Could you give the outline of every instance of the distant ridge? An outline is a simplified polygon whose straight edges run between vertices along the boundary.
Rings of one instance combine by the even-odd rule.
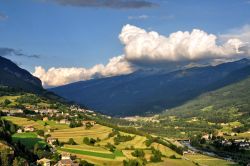
[[[248,66],[250,66],[250,59],[242,59],[242,60],[226,63],[215,66],[195,67],[187,69],[184,69],[168,73],[161,72],[151,73],[148,74],[142,71],[138,71],[131,74],[106,78],[97,79],[86,81],[82,81],[59,87],[51,89],[50,90],[63,97],[79,104],[83,104],[90,108],[103,113],[116,116],[125,116],[147,114],[160,112],[160,111],[178,106],[206,92],[214,90],[241,80],[249,76]]]

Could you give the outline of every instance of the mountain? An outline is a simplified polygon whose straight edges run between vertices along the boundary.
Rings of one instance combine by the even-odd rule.
[[[229,76],[228,80],[237,78],[236,76],[243,78],[242,76],[248,73],[248,77],[245,78],[240,81],[234,83],[213,91],[207,92],[189,101],[182,105],[164,112],[162,115],[169,116],[177,116],[181,118],[199,117],[203,119],[207,120],[211,122],[219,122],[224,123],[236,121],[243,119],[249,118],[250,112],[250,66],[248,66],[236,71]]]
[[[39,92],[43,91],[43,89],[41,81],[36,77],[35,77],[27,71],[19,67],[14,63],[12,61],[0,56],[0,85],[8,86],[11,87],[25,90],[26,91],[35,92]]]
[[[196,67],[170,72],[150,72],[138,71],[131,74],[119,76],[104,78],[78,82],[51,89],[51,91],[65,98],[86,106],[100,112],[111,115],[124,116],[137,115],[160,112],[165,109],[169,109],[180,105],[206,92],[214,90],[239,81],[249,76],[249,70],[242,70],[250,65],[250,59],[243,59],[238,61],[221,64],[216,66]]]

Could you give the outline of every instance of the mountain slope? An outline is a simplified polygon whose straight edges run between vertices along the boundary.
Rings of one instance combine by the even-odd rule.
[[[55,93],[68,99],[87,106],[95,110],[100,111],[106,114],[122,116],[143,114],[162,111],[167,108],[172,108],[182,104],[187,101],[196,97],[205,92],[220,88],[243,79],[249,75],[248,71],[235,75],[232,73],[245,67],[250,65],[250,60],[246,59],[241,59],[243,60],[223,64],[216,66],[198,67],[176,71],[169,73],[160,72],[147,74],[147,73],[140,71],[127,75],[105,78],[79,82],[51,89]]]
[[[231,121],[235,121],[240,119],[249,117],[250,113],[250,65],[244,68],[236,71],[230,75],[230,79],[234,79],[236,75],[243,75],[243,73],[248,73],[248,77],[240,81],[230,85],[224,87],[214,91],[208,92],[180,106],[170,110],[163,114],[167,116],[172,115],[177,116],[182,118],[199,117],[203,118],[209,121],[212,121],[216,119],[220,119],[224,122]],[[229,115],[231,110],[235,110],[232,116]],[[238,111],[242,118],[236,117]]]
[[[17,66],[16,64],[9,60],[0,56],[0,85],[3,85],[15,88],[19,88],[28,91],[35,92],[39,92],[43,90],[42,85],[40,80],[32,75],[27,71]]]

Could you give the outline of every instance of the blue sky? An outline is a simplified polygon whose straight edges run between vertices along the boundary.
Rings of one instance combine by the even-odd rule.
[[[217,34],[223,34],[235,28],[239,28],[250,23],[250,1],[244,0],[147,0],[153,4],[151,7],[131,8],[125,8],[101,6],[97,7],[76,5],[62,5],[56,0],[14,0],[8,1],[4,0],[0,0],[0,47],[18,49],[24,54],[33,55],[33,54],[40,55],[40,58],[35,58],[23,56],[10,56],[8,57],[23,67],[33,72],[35,66],[41,66],[47,69],[53,67],[84,67],[88,68],[96,64],[106,64],[110,58],[118,55],[123,54],[123,46],[118,38],[123,26],[129,24],[148,30],[154,30],[160,34],[168,36],[170,33],[178,31],[190,31],[194,28],[201,29],[209,33]]]

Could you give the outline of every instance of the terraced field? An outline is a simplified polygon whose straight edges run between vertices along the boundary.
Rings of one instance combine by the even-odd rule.
[[[54,121],[46,121],[47,125],[48,126],[44,126],[45,122],[41,120],[36,121],[30,120],[26,118],[17,117],[11,116],[4,116],[6,117],[2,117],[7,120],[8,120],[17,125],[20,126],[24,127],[30,125],[34,127],[36,129],[41,130],[45,130],[45,131],[49,129],[69,129],[69,126],[65,124],[58,124]]]
[[[51,137],[57,138],[61,141],[66,142],[72,137],[77,144],[78,145],[65,145],[59,149],[58,147],[58,152],[62,152],[64,151],[69,152],[77,157],[97,165],[118,166],[123,166],[123,160],[135,158],[130,154],[134,151],[125,149],[132,147],[140,149],[144,149],[145,155],[146,160],[149,161],[152,154],[151,150],[145,145],[146,137],[120,132],[123,135],[130,135],[135,136],[133,140],[125,142],[121,142],[119,145],[115,145],[117,150],[113,153],[108,150],[105,146],[108,142],[114,144],[114,137],[109,138],[108,135],[112,132],[112,128],[96,124],[96,125],[89,129],[85,129],[85,127],[70,128],[66,125],[57,124],[53,121],[47,121],[48,126],[44,127],[45,122],[41,121],[35,121],[29,120],[25,118],[14,117],[8,116],[10,117],[4,117],[4,119],[9,120],[16,124],[20,126],[33,125],[37,129],[42,129],[55,128],[59,129],[51,133]],[[161,159],[164,161],[157,163],[149,163],[146,165],[153,166],[160,166],[164,165],[179,166],[195,166],[195,162],[201,165],[214,166],[218,165],[223,166],[228,166],[233,165],[233,163],[223,160],[207,156],[197,154],[193,155],[185,155],[184,157],[178,154],[174,151],[160,144],[156,143],[151,143],[153,147],[161,151],[166,157]],[[45,142],[37,137],[37,133],[31,132],[29,133],[17,133],[13,135],[13,140],[16,141],[20,140],[23,144],[32,149],[35,143],[45,144]],[[94,145],[96,146],[90,146],[83,143],[83,137],[95,138],[99,138],[102,140]],[[172,159],[168,158],[172,155],[174,155],[180,159]]]
[[[7,120],[8,120],[17,125],[20,126],[24,127],[25,126],[32,125],[33,127],[37,129],[42,130],[45,128],[44,126],[32,120],[26,119],[28,118],[23,118],[11,116],[4,116],[6,117],[2,117]]]
[[[174,155],[178,158],[181,158],[181,155],[180,155],[171,149],[167,147],[160,144],[154,143],[152,143],[152,146],[156,149],[160,150],[162,153],[162,154],[167,156],[168,157],[172,156],[170,155]]]
[[[199,154],[193,154],[195,155],[189,154],[184,156],[186,159],[191,160],[199,164],[199,165],[214,166],[234,166],[238,165],[234,163],[226,160],[224,160],[217,158],[203,155]]]
[[[68,138],[73,138],[77,144],[83,144],[83,138],[86,137],[95,138],[95,140],[98,136],[102,141],[102,139],[106,139],[108,136],[108,135],[112,130],[111,128],[103,126],[97,124],[90,129],[85,129],[85,127],[80,127],[67,129],[57,130],[51,133],[51,136],[59,139],[59,141],[67,141],[70,139]]]

